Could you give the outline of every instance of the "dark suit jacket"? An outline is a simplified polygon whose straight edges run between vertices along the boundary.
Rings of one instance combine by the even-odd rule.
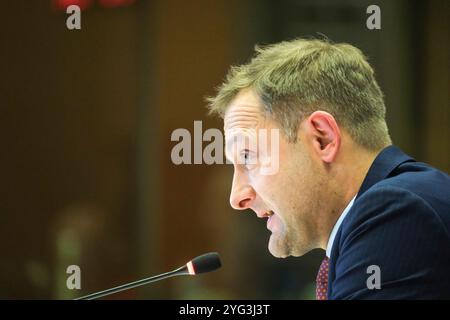
[[[450,299],[450,176],[426,164],[417,162],[396,147],[390,146],[382,151],[374,161],[364,180],[353,205],[339,228],[334,241],[330,257],[328,299]],[[380,268],[381,289],[368,289],[367,280],[375,271],[366,269],[373,264]]]

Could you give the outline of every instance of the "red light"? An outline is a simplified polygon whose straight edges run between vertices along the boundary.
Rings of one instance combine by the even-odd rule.
[[[65,11],[67,7],[71,5],[75,5],[79,6],[81,10],[87,9],[87,8],[91,6],[94,1],[92,0],[53,0],[53,5],[56,10],[58,10]],[[128,6],[135,3],[135,0],[98,0],[99,5],[103,7],[110,8],[120,7],[124,6]]]
[[[54,7],[58,10],[62,10],[65,11],[67,7],[71,5],[75,5],[79,6],[81,10],[83,10],[87,8],[91,5],[92,1],[93,0],[53,0]]]

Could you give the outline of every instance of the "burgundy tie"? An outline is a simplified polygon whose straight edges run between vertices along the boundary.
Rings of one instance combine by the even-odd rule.
[[[328,277],[329,263],[329,258],[325,257],[322,262],[319,269],[316,279],[316,299],[319,300],[327,300]]]

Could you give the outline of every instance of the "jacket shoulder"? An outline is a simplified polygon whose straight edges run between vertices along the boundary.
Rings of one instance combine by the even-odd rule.
[[[339,299],[353,298],[357,299],[372,298],[392,298],[437,297],[441,294],[449,296],[449,289],[442,289],[440,280],[450,284],[450,277],[446,274],[449,267],[450,256],[449,252],[450,238],[447,227],[434,209],[427,201],[414,192],[396,184],[383,182],[374,185],[356,200],[348,215],[343,221],[338,242],[332,254],[333,265],[330,269],[332,284],[330,292],[332,298]],[[374,265],[380,268],[382,275],[382,290],[368,290],[366,282],[368,277],[367,268]],[[435,289],[427,291],[427,284]]]

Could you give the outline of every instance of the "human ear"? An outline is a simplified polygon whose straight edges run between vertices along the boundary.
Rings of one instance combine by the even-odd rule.
[[[330,113],[323,111],[315,111],[307,118],[306,123],[308,130],[308,135],[312,142],[313,149],[322,160],[327,163],[333,162],[339,150],[341,141],[341,135],[339,127],[334,117]]]

